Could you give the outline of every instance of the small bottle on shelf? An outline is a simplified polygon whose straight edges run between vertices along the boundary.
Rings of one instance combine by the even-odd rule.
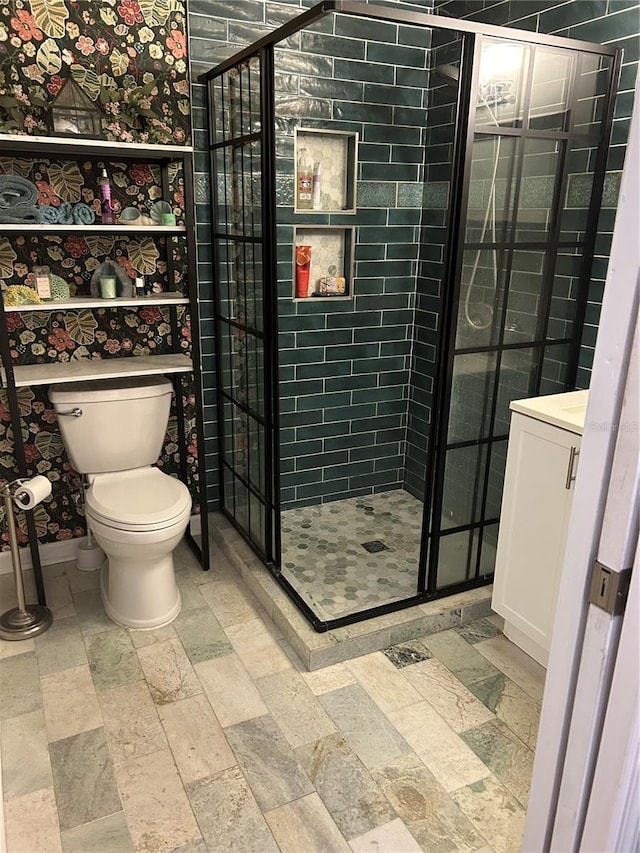
[[[302,148],[300,152],[300,158],[298,163],[297,176],[297,188],[296,205],[298,209],[312,209],[313,183],[313,176],[311,168],[305,159],[306,149]]]
[[[321,210],[321,176],[320,163],[316,162],[314,165],[313,178],[312,201],[312,206],[313,210]]]
[[[101,192],[101,218],[103,224],[114,224],[114,216],[111,204],[111,190],[110,183],[106,168],[101,171],[102,172],[99,183]]]
[[[140,276],[135,278],[135,284],[134,282],[135,292],[135,296],[140,298],[145,296],[145,281],[144,277]]]

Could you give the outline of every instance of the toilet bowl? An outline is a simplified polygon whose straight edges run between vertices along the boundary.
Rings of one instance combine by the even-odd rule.
[[[102,570],[101,587],[103,603],[108,616],[122,626],[134,628],[153,628],[168,624],[180,613],[181,597],[176,584],[172,552],[183,536],[191,514],[191,497],[185,485],[154,468],[94,476],[86,495],[86,514],[96,540],[108,558]]]
[[[106,613],[117,624],[132,628],[155,628],[170,623],[180,611],[181,601],[175,578],[172,552],[183,536],[191,514],[191,496],[186,485],[153,465],[160,454],[169,416],[172,386],[165,377],[151,376],[68,384],[53,387],[49,395],[57,414],[61,432],[70,460],[77,471],[87,475],[89,487],[85,492],[85,513],[94,537],[107,556],[101,578],[102,598]]]

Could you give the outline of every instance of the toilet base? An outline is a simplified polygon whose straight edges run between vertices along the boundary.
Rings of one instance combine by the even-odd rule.
[[[101,571],[101,595],[105,611],[111,620],[122,627],[137,629],[152,629],[162,627],[172,622],[181,611],[181,597],[175,581],[173,559],[170,555],[145,566],[138,563],[134,567],[127,561],[120,561],[109,556]]]

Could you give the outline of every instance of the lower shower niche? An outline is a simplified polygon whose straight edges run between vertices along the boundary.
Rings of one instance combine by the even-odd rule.
[[[353,227],[314,226],[313,228],[294,228],[293,275],[293,299],[350,299],[354,296],[352,292],[353,248]]]

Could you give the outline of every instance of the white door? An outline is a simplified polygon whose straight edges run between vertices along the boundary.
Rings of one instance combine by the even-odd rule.
[[[640,478],[638,387],[639,383],[637,330],[640,279],[640,84],[639,80],[619,202],[596,351],[564,567],[560,584],[523,847],[529,853],[584,851],[590,853],[626,853],[635,847],[615,847],[615,843],[636,844],[638,830],[637,773],[633,751],[637,749],[637,681],[627,677],[630,655],[637,670],[638,646],[636,600],[625,615],[611,615],[588,602],[592,568],[596,558],[615,573],[632,565],[638,538],[638,493]],[[637,568],[632,592],[638,594]],[[614,756],[625,756],[624,761],[612,762]]]

